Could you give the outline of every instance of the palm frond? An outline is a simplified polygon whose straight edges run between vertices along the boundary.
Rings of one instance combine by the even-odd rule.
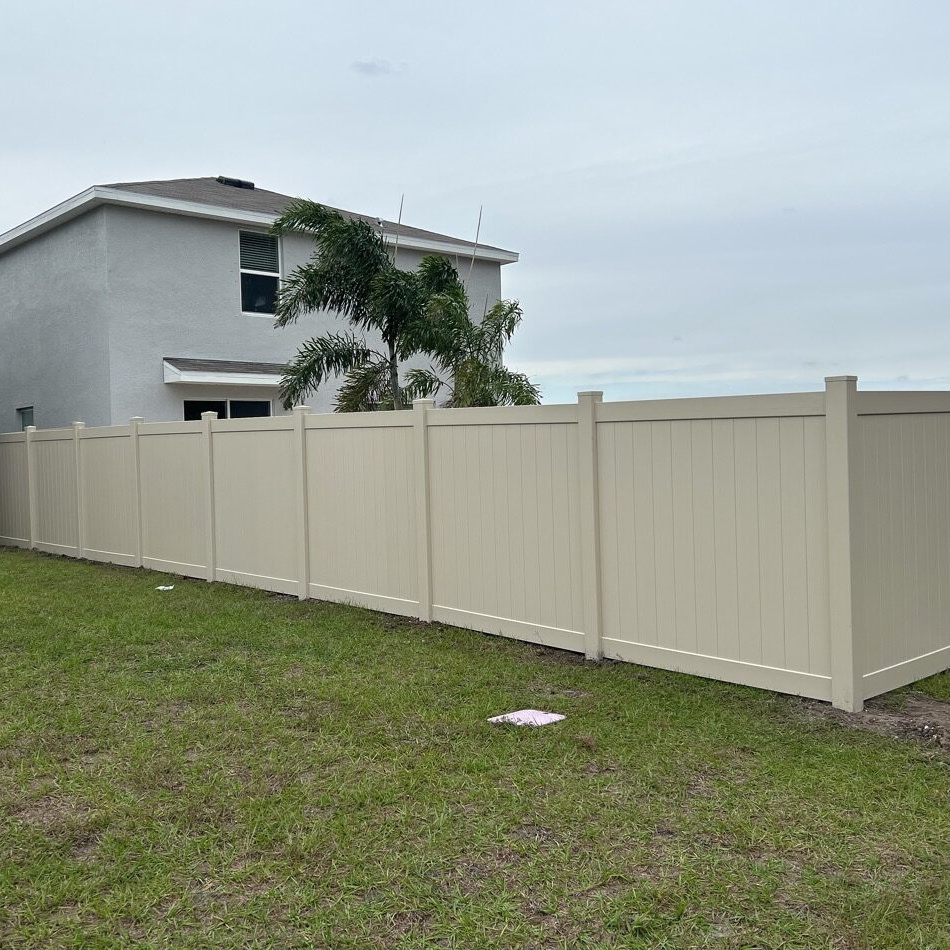
[[[494,354],[499,357],[505,346],[509,342],[523,318],[523,312],[518,300],[500,300],[491,308],[487,312],[478,326],[482,338],[481,343],[486,354]]]
[[[313,310],[333,310],[358,325],[373,325],[371,299],[373,282],[380,274],[394,269],[388,256],[381,236],[366,222],[357,218],[346,218],[338,212],[314,202],[299,200],[290,203],[271,228],[275,234],[304,231],[314,236],[315,252],[306,265],[296,268],[281,288],[278,298],[276,325],[285,326],[296,321],[303,313]]]
[[[405,404],[409,404],[416,399],[431,398],[443,388],[446,384],[433,370],[416,368],[408,371],[406,375],[406,381],[402,391]]]
[[[495,399],[492,405],[538,405],[541,400],[541,392],[538,386],[531,381],[527,375],[509,370],[500,364],[492,369],[490,385]]]
[[[364,340],[358,338],[351,333],[331,334],[306,340],[280,380],[280,396],[284,408],[290,408],[314,391],[331,376],[345,374],[375,358],[385,359],[380,354],[368,347]]]
[[[450,404],[455,407],[471,407],[517,405],[534,405],[540,403],[540,391],[525,375],[511,371],[499,363],[484,361],[477,357],[471,357],[453,366],[453,390]]]
[[[272,234],[279,235],[295,232],[305,232],[315,235],[329,222],[341,216],[338,211],[322,204],[307,199],[297,198],[288,203],[279,217],[275,220],[270,229]]]
[[[335,412],[353,412],[368,411],[381,408],[391,408],[392,398],[390,390],[389,361],[380,354],[375,354],[372,358],[352,369],[346,374],[336,396]]]
[[[370,313],[375,317],[385,315],[385,319],[376,319],[363,325],[368,328],[372,326],[379,329],[386,343],[394,345],[399,351],[400,358],[407,358],[415,350],[407,333],[416,320],[424,304],[415,273],[391,268],[379,272],[372,281],[369,294]]]
[[[415,273],[425,296],[430,297],[437,294],[458,293],[464,296],[465,291],[457,270],[450,260],[444,257],[436,255],[424,255]]]

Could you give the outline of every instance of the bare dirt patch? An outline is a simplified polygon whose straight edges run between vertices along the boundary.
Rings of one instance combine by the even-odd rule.
[[[87,807],[68,798],[50,795],[24,805],[13,816],[24,824],[49,832],[59,832],[68,827],[85,823],[91,814]]]
[[[903,702],[895,703],[893,697],[876,698],[869,701],[861,713],[848,713],[817,701],[802,700],[802,708],[807,719],[832,721],[851,728],[874,733],[902,740],[913,740],[950,753],[950,704],[921,693],[911,692],[904,695]]]

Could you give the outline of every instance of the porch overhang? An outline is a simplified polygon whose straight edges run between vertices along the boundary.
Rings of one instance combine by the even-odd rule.
[[[179,357],[164,357],[163,362],[163,377],[166,384],[243,386],[256,387],[277,388],[286,368],[282,364],[225,360],[196,359]]]

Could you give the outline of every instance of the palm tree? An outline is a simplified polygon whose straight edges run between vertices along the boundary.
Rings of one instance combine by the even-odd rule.
[[[292,273],[279,291],[276,326],[288,326],[310,311],[335,311],[357,331],[376,331],[384,347],[377,350],[354,332],[327,333],[306,342],[288,366],[280,385],[281,399],[287,409],[335,375],[344,377],[336,398],[336,411],[404,408],[412,398],[432,395],[448,384],[456,405],[480,405],[538,401],[537,391],[524,377],[506,372],[500,362],[501,349],[522,317],[517,304],[506,304],[506,315],[498,314],[500,304],[487,313],[483,330],[468,318],[468,301],[457,271],[447,259],[427,254],[415,272],[400,271],[387,250],[380,233],[363,220],[344,218],[339,212],[309,200],[292,201],[273,225],[272,233],[304,232],[313,236],[316,248],[309,262]],[[439,370],[415,370],[406,374],[407,386],[400,385],[399,364],[420,352],[428,355]],[[496,393],[500,401],[488,402]]]
[[[540,390],[527,376],[507,369],[501,360],[504,349],[524,317],[517,301],[501,300],[485,313],[480,323],[472,320],[464,287],[458,283],[433,296],[426,309],[427,325],[423,335],[433,363],[432,369],[412,369],[407,375],[406,393],[413,398],[422,398],[447,390],[451,393],[445,404],[454,407],[469,407],[509,405],[534,405],[540,403]]]

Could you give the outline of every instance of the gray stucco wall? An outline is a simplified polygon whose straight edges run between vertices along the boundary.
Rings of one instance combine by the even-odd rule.
[[[239,270],[239,226],[168,214],[111,207],[107,210],[109,341],[111,356],[111,417],[116,424],[136,414],[155,421],[181,418],[183,398],[273,398],[275,411],[281,411],[276,390],[253,391],[242,387],[202,387],[163,383],[162,360],[165,356],[281,362],[290,361],[303,341],[329,329],[344,330],[347,324],[328,314],[309,314],[293,327],[275,330],[272,318],[241,314]],[[494,303],[500,295],[500,265],[477,260],[470,285],[473,309],[481,314],[486,296]],[[312,241],[299,235],[282,239],[282,269],[285,274],[311,257]],[[314,411],[331,411],[337,386],[334,381],[307,399]],[[402,248],[399,253],[399,266],[415,267],[423,255]],[[468,261],[459,261],[463,276],[467,276]]]
[[[17,407],[34,405],[36,425],[44,428],[65,425],[76,419],[98,426],[111,421],[104,209],[97,209],[0,256],[0,431],[18,430]]]
[[[0,256],[0,432],[18,429],[17,407],[34,405],[38,427],[64,426],[77,419],[91,425],[121,424],[134,415],[155,421],[182,419],[184,399],[272,399],[275,412],[281,412],[277,389],[165,384],[162,363],[166,356],[285,363],[292,358],[303,341],[328,329],[343,330],[348,324],[328,314],[310,314],[292,328],[275,330],[272,317],[242,315],[240,301],[239,226],[190,217],[110,206],[94,210]],[[500,296],[500,265],[476,260],[469,287],[473,311],[478,316]],[[313,243],[306,237],[290,236],[282,240],[282,269],[285,274],[309,259]],[[331,411],[337,386],[334,381],[307,399],[314,411]],[[423,254],[401,247],[398,265],[414,269]],[[463,278],[468,278],[470,258],[455,261]]]

